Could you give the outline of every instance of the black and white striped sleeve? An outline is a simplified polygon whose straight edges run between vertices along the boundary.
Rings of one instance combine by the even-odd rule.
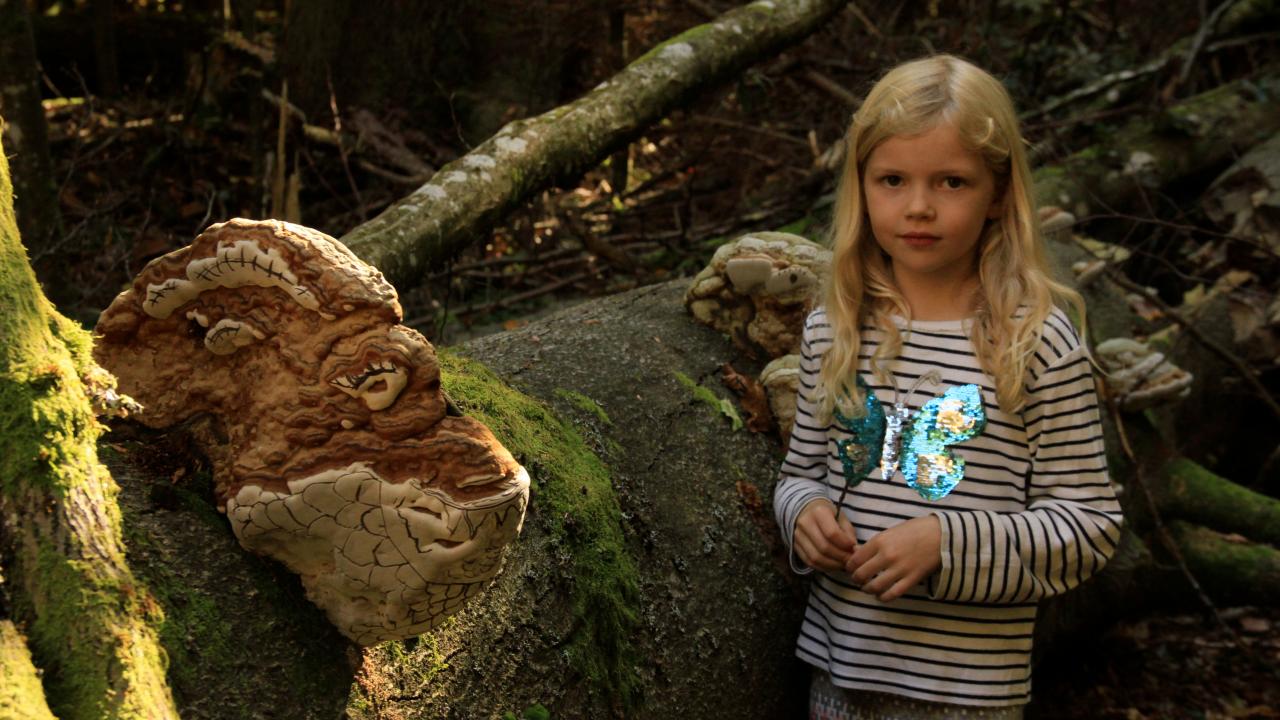
[[[1117,549],[1122,521],[1121,509],[1108,475],[1097,395],[1087,353],[1068,326],[1057,335],[1065,341],[1041,347],[1049,361],[1040,363],[1028,386],[1029,400],[1023,411],[1031,464],[1027,488],[1027,510],[1013,513],[982,511],[935,511],[942,523],[941,570],[930,579],[929,590],[934,599],[986,603],[1027,603],[1071,590],[1103,567]]]
[[[819,310],[807,316],[802,337],[798,395],[796,401],[796,413],[787,453],[781,466],[773,500],[776,519],[789,554],[791,567],[796,573],[805,574],[813,571],[796,554],[793,543],[796,521],[802,509],[811,502],[820,499],[827,499],[825,477],[828,471],[827,424],[817,422],[815,406],[809,396],[817,385],[822,351],[828,343],[824,341],[822,349],[815,348],[814,336],[820,327],[825,328],[825,317]]]

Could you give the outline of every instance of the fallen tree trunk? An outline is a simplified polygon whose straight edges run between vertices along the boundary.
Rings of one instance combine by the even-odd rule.
[[[1174,104],[1155,117],[1139,116],[1109,136],[1105,142],[1074,153],[1058,164],[1034,172],[1039,204],[1061,206],[1081,218],[1104,208],[1130,207],[1142,192],[1169,185],[1195,174],[1223,167],[1241,153],[1280,129],[1280,75],[1272,73],[1253,79],[1235,81]]]
[[[1158,76],[1172,65],[1182,65],[1178,82],[1185,82],[1187,71],[1205,48],[1206,41],[1222,38],[1266,20],[1275,14],[1275,3],[1271,0],[1229,0],[1220,5],[1197,32],[1173,43],[1157,56],[1139,66],[1111,73],[1061,96],[1049,99],[1040,106],[1022,114],[1025,121],[1051,115],[1064,108],[1082,104],[1077,116],[1087,116],[1128,101],[1139,87],[1153,76]]]
[[[16,616],[26,627],[37,666],[42,667],[49,704],[61,718],[177,718],[165,677],[165,658],[154,629],[162,619],[150,593],[134,576],[125,560],[115,482],[97,460],[96,445],[99,432],[84,379],[97,370],[89,356],[90,335],[56,311],[39,289],[15,228],[8,163],[0,152],[0,331],[0,474],[0,546]]]
[[[550,184],[576,178],[698,92],[719,83],[809,35],[849,0],[804,0],[784,3],[760,0],[726,13],[712,22],[691,29],[659,45],[582,98],[533,118],[514,121],[464,156],[442,167],[426,184],[373,219],[340,238],[358,256],[378,268],[402,290],[416,284],[425,272],[456,254],[526,198]]]

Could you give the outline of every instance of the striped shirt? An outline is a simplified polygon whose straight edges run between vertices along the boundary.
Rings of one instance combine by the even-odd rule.
[[[901,356],[887,365],[904,397],[918,378],[934,369],[941,375],[941,386],[924,382],[906,404],[913,412],[949,387],[972,383],[980,387],[988,423],[980,435],[949,448],[966,462],[964,479],[942,500],[928,501],[906,485],[900,473],[886,482],[877,468],[846,494],[841,508],[856,529],[859,543],[907,519],[932,513],[941,520],[940,570],[898,599],[886,604],[854,587],[847,573],[817,573],[796,648],[798,657],[828,672],[837,686],[899,694],[928,701],[991,706],[1024,704],[1030,700],[1030,651],[1038,600],[1072,589],[1104,566],[1118,544],[1122,515],[1107,472],[1096,391],[1086,351],[1064,313],[1054,309],[1027,372],[1028,401],[1021,411],[1010,414],[998,408],[993,379],[980,370],[964,321],[913,322],[903,337]],[[845,483],[834,441],[852,436],[837,423],[819,423],[808,395],[816,386],[822,356],[832,343],[832,330],[821,307],[808,316],[803,333],[800,384],[795,424],[773,499],[784,541],[790,546],[800,510],[816,499],[838,500]],[[881,384],[870,371],[868,360],[884,334],[870,326],[863,329],[860,373],[887,412],[893,407],[895,387]],[[791,564],[796,573],[811,572],[792,551]]]

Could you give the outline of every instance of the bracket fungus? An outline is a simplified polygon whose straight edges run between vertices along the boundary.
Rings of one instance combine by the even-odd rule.
[[[729,335],[738,344],[749,349],[760,348],[771,358],[799,351],[801,327],[830,264],[831,253],[819,245],[799,236],[777,232],[760,232],[745,235],[718,248],[709,265],[696,276],[685,297],[686,307],[697,320]]]
[[[761,372],[760,381],[766,389],[774,418],[784,445],[788,442],[794,425],[797,403],[797,394],[800,390],[800,362],[801,358],[799,354],[790,354],[775,359],[765,366]]]
[[[1116,398],[1121,409],[1132,412],[1140,411],[1167,402],[1172,402],[1188,397],[1193,379],[1191,374],[1168,361],[1163,354],[1152,349],[1146,344],[1130,338],[1119,337],[1109,339],[1098,344],[1096,348],[1099,362],[1106,371],[1105,381],[1110,391]]]
[[[430,630],[477,593],[500,571],[504,549],[521,529],[529,491],[528,474],[482,423],[454,412],[442,392],[434,349],[417,331],[402,325],[397,293],[381,274],[324,233],[284,222],[235,219],[209,228],[190,245],[151,262],[99,318],[95,357],[144,408],[134,416],[148,426],[160,428],[186,424],[213,464],[216,496],[242,546],[278,560],[300,575],[308,596],[346,636],[361,645],[408,637]]]

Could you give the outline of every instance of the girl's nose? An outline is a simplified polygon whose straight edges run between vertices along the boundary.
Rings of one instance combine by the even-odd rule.
[[[906,210],[908,218],[913,219],[931,219],[934,214],[933,204],[927,192],[922,189],[918,189],[911,194]]]

